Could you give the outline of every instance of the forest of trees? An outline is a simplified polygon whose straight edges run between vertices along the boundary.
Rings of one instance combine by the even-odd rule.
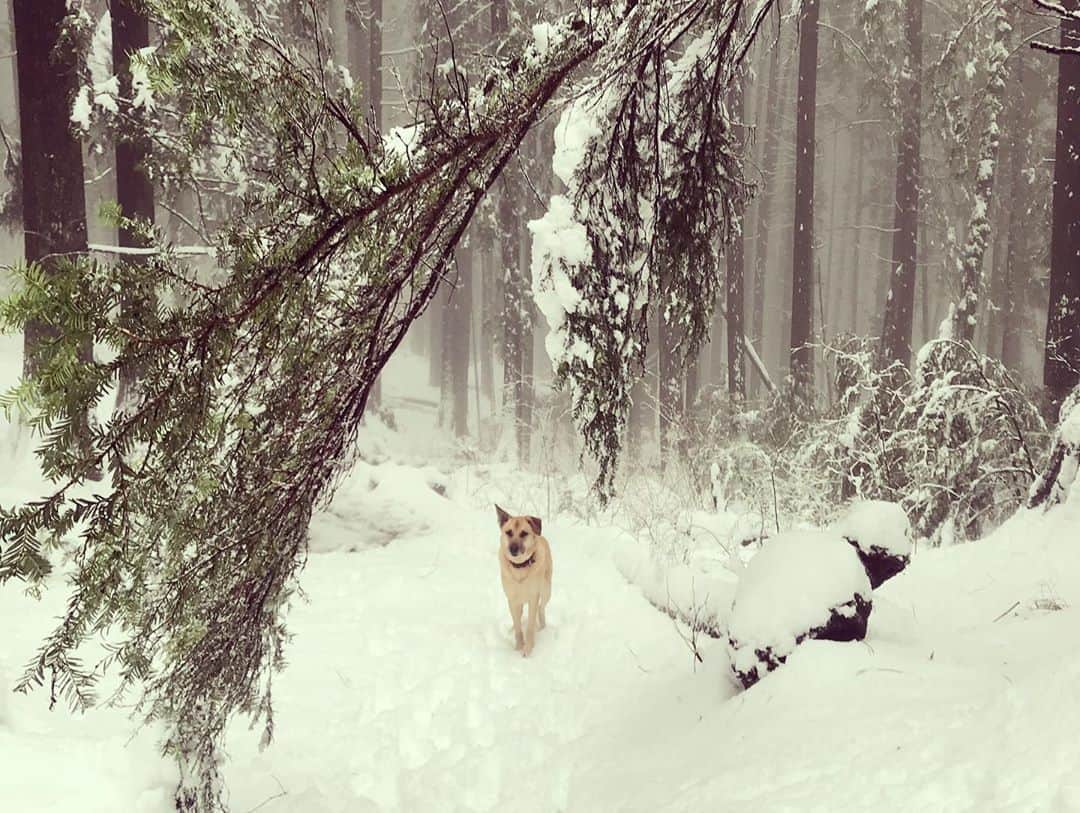
[[[907,500],[920,482],[948,478],[948,490],[910,504],[914,525],[932,539],[949,519],[959,538],[974,538],[997,517],[1001,491],[978,490],[982,432],[1001,426],[1002,488],[1016,501],[1036,477],[1038,442],[1080,377],[1080,11],[1043,0],[751,3],[717,0],[568,3],[533,0],[110,0],[10,0],[0,116],[6,154],[4,327],[24,331],[24,377],[3,400],[46,440],[39,457],[55,493],[0,514],[0,580],[42,578],[51,552],[77,527],[83,541],[69,610],[24,677],[81,707],[92,703],[97,672],[71,656],[80,640],[119,624],[125,637],[108,658],[128,686],[142,686],[145,714],[174,724],[168,749],[189,767],[177,797],[181,809],[213,810],[222,805],[215,756],[228,716],[240,709],[273,724],[269,687],[287,638],[281,615],[302,564],[311,512],[331,495],[365,411],[394,412],[378,385],[378,373],[402,348],[428,360],[430,399],[448,433],[528,466],[544,442],[541,423],[577,424],[603,500],[613,494],[620,455],[661,467],[692,456],[720,415],[723,435],[761,419],[770,435],[805,427],[807,457],[826,456],[838,490]],[[957,454],[949,469],[914,449],[945,445]],[[116,410],[102,422],[96,406],[118,386]],[[105,493],[76,497],[75,485],[105,479]],[[935,408],[968,421],[927,423]]]

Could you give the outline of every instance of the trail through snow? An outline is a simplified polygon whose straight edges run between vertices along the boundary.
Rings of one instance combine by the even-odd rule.
[[[401,432],[374,441],[329,508],[312,523],[315,548],[300,581],[306,596],[289,611],[288,668],[274,679],[276,738],[268,749],[258,751],[259,734],[238,720],[229,733],[224,769],[235,813],[307,813],[511,811],[515,813],[697,811],[1080,811],[1080,611],[1080,500],[1042,514],[1024,511],[987,539],[958,548],[916,551],[909,569],[876,591],[866,643],[806,643],[778,670],[744,693],[735,693],[722,641],[699,640],[704,663],[696,665],[673,623],[621,574],[643,575],[650,600],[662,598],[663,581],[631,555],[643,545],[619,529],[544,511],[550,482],[503,467],[465,466],[439,471],[429,464],[444,454],[403,409]],[[25,697],[8,691],[65,604],[66,588],[56,579],[40,603],[7,586],[0,593],[0,808],[15,813],[168,813],[176,769],[157,754],[160,730],[138,732],[123,709],[97,708],[82,718],[47,709],[47,688]],[[512,510],[540,514],[554,554],[554,588],[546,628],[528,660],[517,654],[498,576],[495,501]],[[721,624],[731,584],[714,573],[696,589]],[[34,492],[16,478],[0,486],[0,503],[9,504]],[[671,569],[683,599],[690,569]],[[378,448],[383,441],[402,444],[395,460]]]

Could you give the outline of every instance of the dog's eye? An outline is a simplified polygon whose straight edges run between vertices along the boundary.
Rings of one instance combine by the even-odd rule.
[[[513,531],[511,530],[507,530],[506,533],[507,536],[511,538],[513,537]]]
[[[524,539],[527,535],[527,531],[521,531],[519,535],[521,537],[520,538]]]

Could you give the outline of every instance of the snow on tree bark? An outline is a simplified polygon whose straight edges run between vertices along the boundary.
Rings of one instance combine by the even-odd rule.
[[[983,259],[991,236],[991,203],[997,169],[1009,54],[1008,40],[1012,30],[1007,7],[1003,4],[995,8],[992,15],[993,39],[988,53],[987,82],[985,98],[987,106],[987,120],[982,129],[975,165],[975,183],[972,207],[967,226],[965,243],[957,263],[960,288],[960,294],[952,312],[952,334],[954,339],[971,342],[974,338],[982,284]]]
[[[726,312],[727,364],[728,394],[734,400],[743,400],[746,394],[744,352],[744,285],[745,261],[744,248],[745,206],[737,201],[735,208],[735,234],[726,251]],[[739,133],[746,131],[743,124],[746,75],[745,68],[739,69],[729,89],[729,113]]]

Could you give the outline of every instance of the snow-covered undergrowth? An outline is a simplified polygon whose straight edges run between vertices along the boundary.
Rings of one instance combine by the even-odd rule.
[[[464,465],[451,458],[422,412],[395,411],[400,431],[370,424],[362,440],[363,458],[313,525],[314,551],[301,580],[307,598],[290,609],[289,667],[275,680],[276,740],[260,754],[256,734],[238,720],[229,736],[225,774],[234,811],[449,811],[924,810],[1067,811],[1080,809],[1080,692],[1080,658],[1074,645],[1080,626],[1080,503],[1075,498],[1047,512],[1022,512],[979,543],[945,549],[918,549],[908,569],[875,591],[867,641],[859,643],[806,642],[781,667],[744,693],[735,690],[723,642],[702,638],[695,643],[704,662],[696,664],[675,623],[651,605],[659,595],[707,605],[716,624],[725,624],[742,559],[722,546],[742,533],[728,514],[691,513],[686,557],[655,557],[646,531],[629,532],[625,505],[590,519],[560,497],[579,488],[548,476],[520,472],[507,465]],[[57,577],[39,603],[9,583],[0,592],[5,645],[0,648],[0,779],[5,811],[170,811],[174,767],[157,755],[154,729],[136,734],[124,709],[100,708],[82,718],[47,709],[47,689],[25,697],[7,692],[66,599]],[[529,660],[516,654],[496,562],[495,503],[542,516],[554,558],[554,588],[548,619]],[[4,487],[5,504],[25,489]]]

